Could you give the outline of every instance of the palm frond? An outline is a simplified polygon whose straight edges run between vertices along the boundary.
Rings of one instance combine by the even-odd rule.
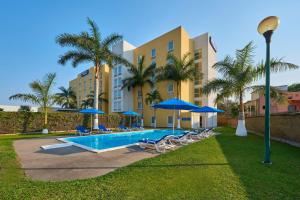
[[[20,100],[25,102],[29,102],[31,103],[40,105],[40,101],[38,97],[32,94],[25,94],[19,93],[14,95],[13,95],[9,97],[9,100]]]
[[[280,72],[284,71],[291,70],[299,69],[299,66],[288,62],[285,62],[281,57],[280,59],[276,58],[272,58],[270,61],[270,71],[273,72]],[[256,73],[258,77],[261,77],[265,75],[265,63],[266,62],[262,61],[256,66]]]
[[[108,48],[117,43],[121,41],[122,41],[123,37],[120,35],[116,33],[114,33],[110,35],[105,38],[101,43],[104,48]]]
[[[97,44],[95,45],[99,45],[101,40],[101,35],[99,31],[99,29],[97,25],[94,21],[89,18],[87,18],[87,22],[90,27],[90,30],[93,36],[94,40],[94,45]]]
[[[203,93],[205,94],[209,94],[213,92],[218,92],[218,91],[223,89],[225,88],[232,88],[230,87],[234,84],[231,81],[223,79],[214,79],[210,81],[206,84],[204,86],[202,90]],[[224,89],[226,90],[228,89]]]
[[[60,56],[59,60],[58,61],[59,64],[65,65],[67,62],[72,60],[73,61],[72,64],[73,67],[77,67],[77,65],[83,62],[88,61],[95,61],[92,55],[86,53],[88,52],[79,51],[69,50],[71,51],[67,51],[64,55]]]
[[[237,65],[238,65],[243,68],[244,67],[251,65],[253,65],[254,59],[253,61],[254,56],[254,52],[255,48],[253,41],[250,41],[243,49],[237,50],[236,51],[236,59]]]

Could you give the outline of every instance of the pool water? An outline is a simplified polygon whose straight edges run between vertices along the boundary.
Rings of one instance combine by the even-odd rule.
[[[59,139],[60,140],[66,142],[70,142],[74,144],[74,145],[85,149],[96,152],[101,152],[125,147],[130,146],[136,144],[139,140],[146,139],[157,140],[161,138],[166,135],[179,135],[183,134],[184,130],[175,130],[173,134],[173,130],[143,130],[145,131],[124,132],[120,133],[104,134],[87,136],[75,137],[70,137]]]

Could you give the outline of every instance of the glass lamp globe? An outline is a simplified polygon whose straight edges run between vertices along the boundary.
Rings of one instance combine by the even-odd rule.
[[[276,29],[278,26],[280,22],[279,18],[276,16],[271,16],[267,17],[260,22],[257,29],[260,34],[263,34],[268,31],[272,31],[276,30]]]

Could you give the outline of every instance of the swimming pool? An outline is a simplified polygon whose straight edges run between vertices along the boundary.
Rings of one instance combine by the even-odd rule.
[[[143,131],[124,132],[118,133],[105,134],[86,136],[74,137],[60,138],[57,139],[64,142],[72,143],[75,147],[76,146],[83,148],[87,150],[99,153],[102,152],[126,147],[131,146],[137,144],[139,140],[144,139],[148,139],[157,140],[161,138],[166,135],[179,135],[183,134],[184,130],[174,130],[174,134],[172,130],[145,130]]]

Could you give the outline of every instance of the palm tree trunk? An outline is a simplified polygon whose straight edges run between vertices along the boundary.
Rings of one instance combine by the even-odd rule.
[[[154,122],[154,128],[156,128],[156,109],[153,108]]]
[[[236,135],[239,136],[247,136],[247,131],[245,125],[245,120],[244,109],[243,98],[243,94],[244,93],[240,92],[239,99],[239,108],[238,125],[236,131]]]
[[[99,87],[99,74],[100,66],[97,64],[96,63],[95,70],[95,79],[94,96],[94,108],[98,110],[98,103]],[[94,129],[98,129],[98,114],[95,114],[94,117],[95,117],[94,120],[94,127],[91,127],[92,130],[92,128]]]
[[[141,120],[141,125],[139,126],[143,127],[144,125],[144,115],[143,110],[144,112],[143,98],[143,88],[144,87],[140,86],[141,96],[141,104],[142,102],[141,106],[142,105]]]
[[[47,108],[48,107],[44,107],[44,126],[47,127],[48,121],[48,117],[47,114],[48,116]]]

